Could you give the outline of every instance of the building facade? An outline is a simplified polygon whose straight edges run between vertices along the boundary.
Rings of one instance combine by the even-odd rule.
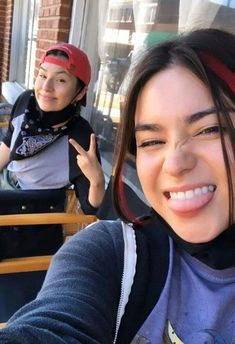
[[[21,92],[27,88],[32,88],[37,66],[41,55],[51,44],[61,41],[72,43],[86,51],[90,59],[92,67],[92,78],[88,94],[87,105],[82,114],[92,125],[97,135],[102,156],[103,167],[108,180],[111,173],[112,162],[115,157],[113,153],[117,130],[121,114],[121,107],[133,66],[143,51],[148,47],[175,36],[183,31],[204,27],[215,27],[224,29],[235,33],[235,0],[112,0],[1,0],[0,7],[0,85],[1,100],[13,103]],[[137,193],[142,195],[134,169],[135,162],[132,156],[126,169],[126,181]]]

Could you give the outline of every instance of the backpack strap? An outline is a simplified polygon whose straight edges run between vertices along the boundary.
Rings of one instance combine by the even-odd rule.
[[[169,265],[169,240],[165,226],[161,219],[155,217],[151,219],[144,224],[134,226],[133,229],[135,234],[137,258],[136,263],[136,271],[134,277],[134,282],[131,287],[131,292],[129,295],[124,314],[121,319],[121,322],[118,333],[116,337],[116,344],[129,344],[140,328],[158,301],[165,284]]]
[[[136,245],[135,232],[132,226],[122,222],[122,228],[124,244],[124,262],[122,278],[121,285],[121,290],[119,304],[117,314],[115,337],[113,343],[116,343],[117,336],[119,329],[122,317],[125,311],[125,308],[128,301],[136,270],[136,260],[137,262]]]

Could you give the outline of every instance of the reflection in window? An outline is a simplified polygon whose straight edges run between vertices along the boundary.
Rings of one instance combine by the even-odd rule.
[[[154,24],[156,18],[156,14],[158,5],[157,3],[149,3],[151,4],[145,3],[140,3],[141,7],[140,16],[139,14],[138,20],[138,24]]]
[[[205,0],[201,1],[195,0],[167,0],[161,1],[147,0],[100,0],[99,5],[101,10],[100,13],[108,13],[105,17],[106,22],[102,21],[100,31],[104,33],[99,41],[100,61],[99,79],[97,83],[94,106],[94,113],[92,119],[92,124],[99,138],[99,142],[103,157],[111,164],[113,157],[113,151],[116,133],[120,120],[122,104],[132,73],[133,67],[141,54],[146,48],[176,36],[180,32],[196,28],[207,27],[215,27],[225,29],[235,33],[235,0]],[[136,181],[132,182],[137,185]]]
[[[37,36],[38,20],[38,11],[39,1],[37,0],[32,0],[34,1],[30,1],[30,6],[28,20],[28,28],[26,44],[27,48],[26,59],[26,63],[25,78],[24,85],[28,88],[32,88],[34,79],[34,71],[36,52],[36,40]]]
[[[210,1],[215,3],[221,5],[228,7],[235,8],[235,0],[210,0]]]
[[[34,73],[35,57],[37,29],[38,11],[39,0],[24,0],[24,2],[17,0],[14,7],[14,18],[13,37],[12,44],[13,48],[12,51],[11,60],[12,60],[10,73],[11,77],[9,78],[13,81],[15,81],[24,88],[32,88],[33,82]],[[17,68],[20,64],[21,68]]]

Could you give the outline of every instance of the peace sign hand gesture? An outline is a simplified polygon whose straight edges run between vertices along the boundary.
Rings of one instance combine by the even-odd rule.
[[[69,139],[70,144],[75,148],[78,153],[77,158],[77,163],[83,173],[90,183],[90,187],[89,192],[88,199],[91,205],[95,207],[99,206],[102,200],[104,193],[104,176],[102,168],[97,158],[96,151],[96,140],[95,135],[93,132],[90,137],[90,143],[88,151],[84,150],[82,146],[73,139]]]

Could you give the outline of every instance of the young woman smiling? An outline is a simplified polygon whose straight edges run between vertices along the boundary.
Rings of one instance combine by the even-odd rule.
[[[41,58],[38,74],[35,81],[34,90],[25,91],[18,99],[14,106],[8,132],[0,147],[0,171],[6,166],[8,170],[21,189],[57,189],[74,185],[82,209],[85,213],[94,214],[101,203],[104,193],[104,178],[100,162],[100,157],[96,145],[95,136],[88,122],[80,116],[80,107],[86,105],[86,95],[91,76],[91,68],[86,54],[78,48],[68,43],[58,43],[47,50]],[[75,150],[69,143],[70,138],[72,144],[77,146]],[[77,152],[79,148],[79,158]]]

